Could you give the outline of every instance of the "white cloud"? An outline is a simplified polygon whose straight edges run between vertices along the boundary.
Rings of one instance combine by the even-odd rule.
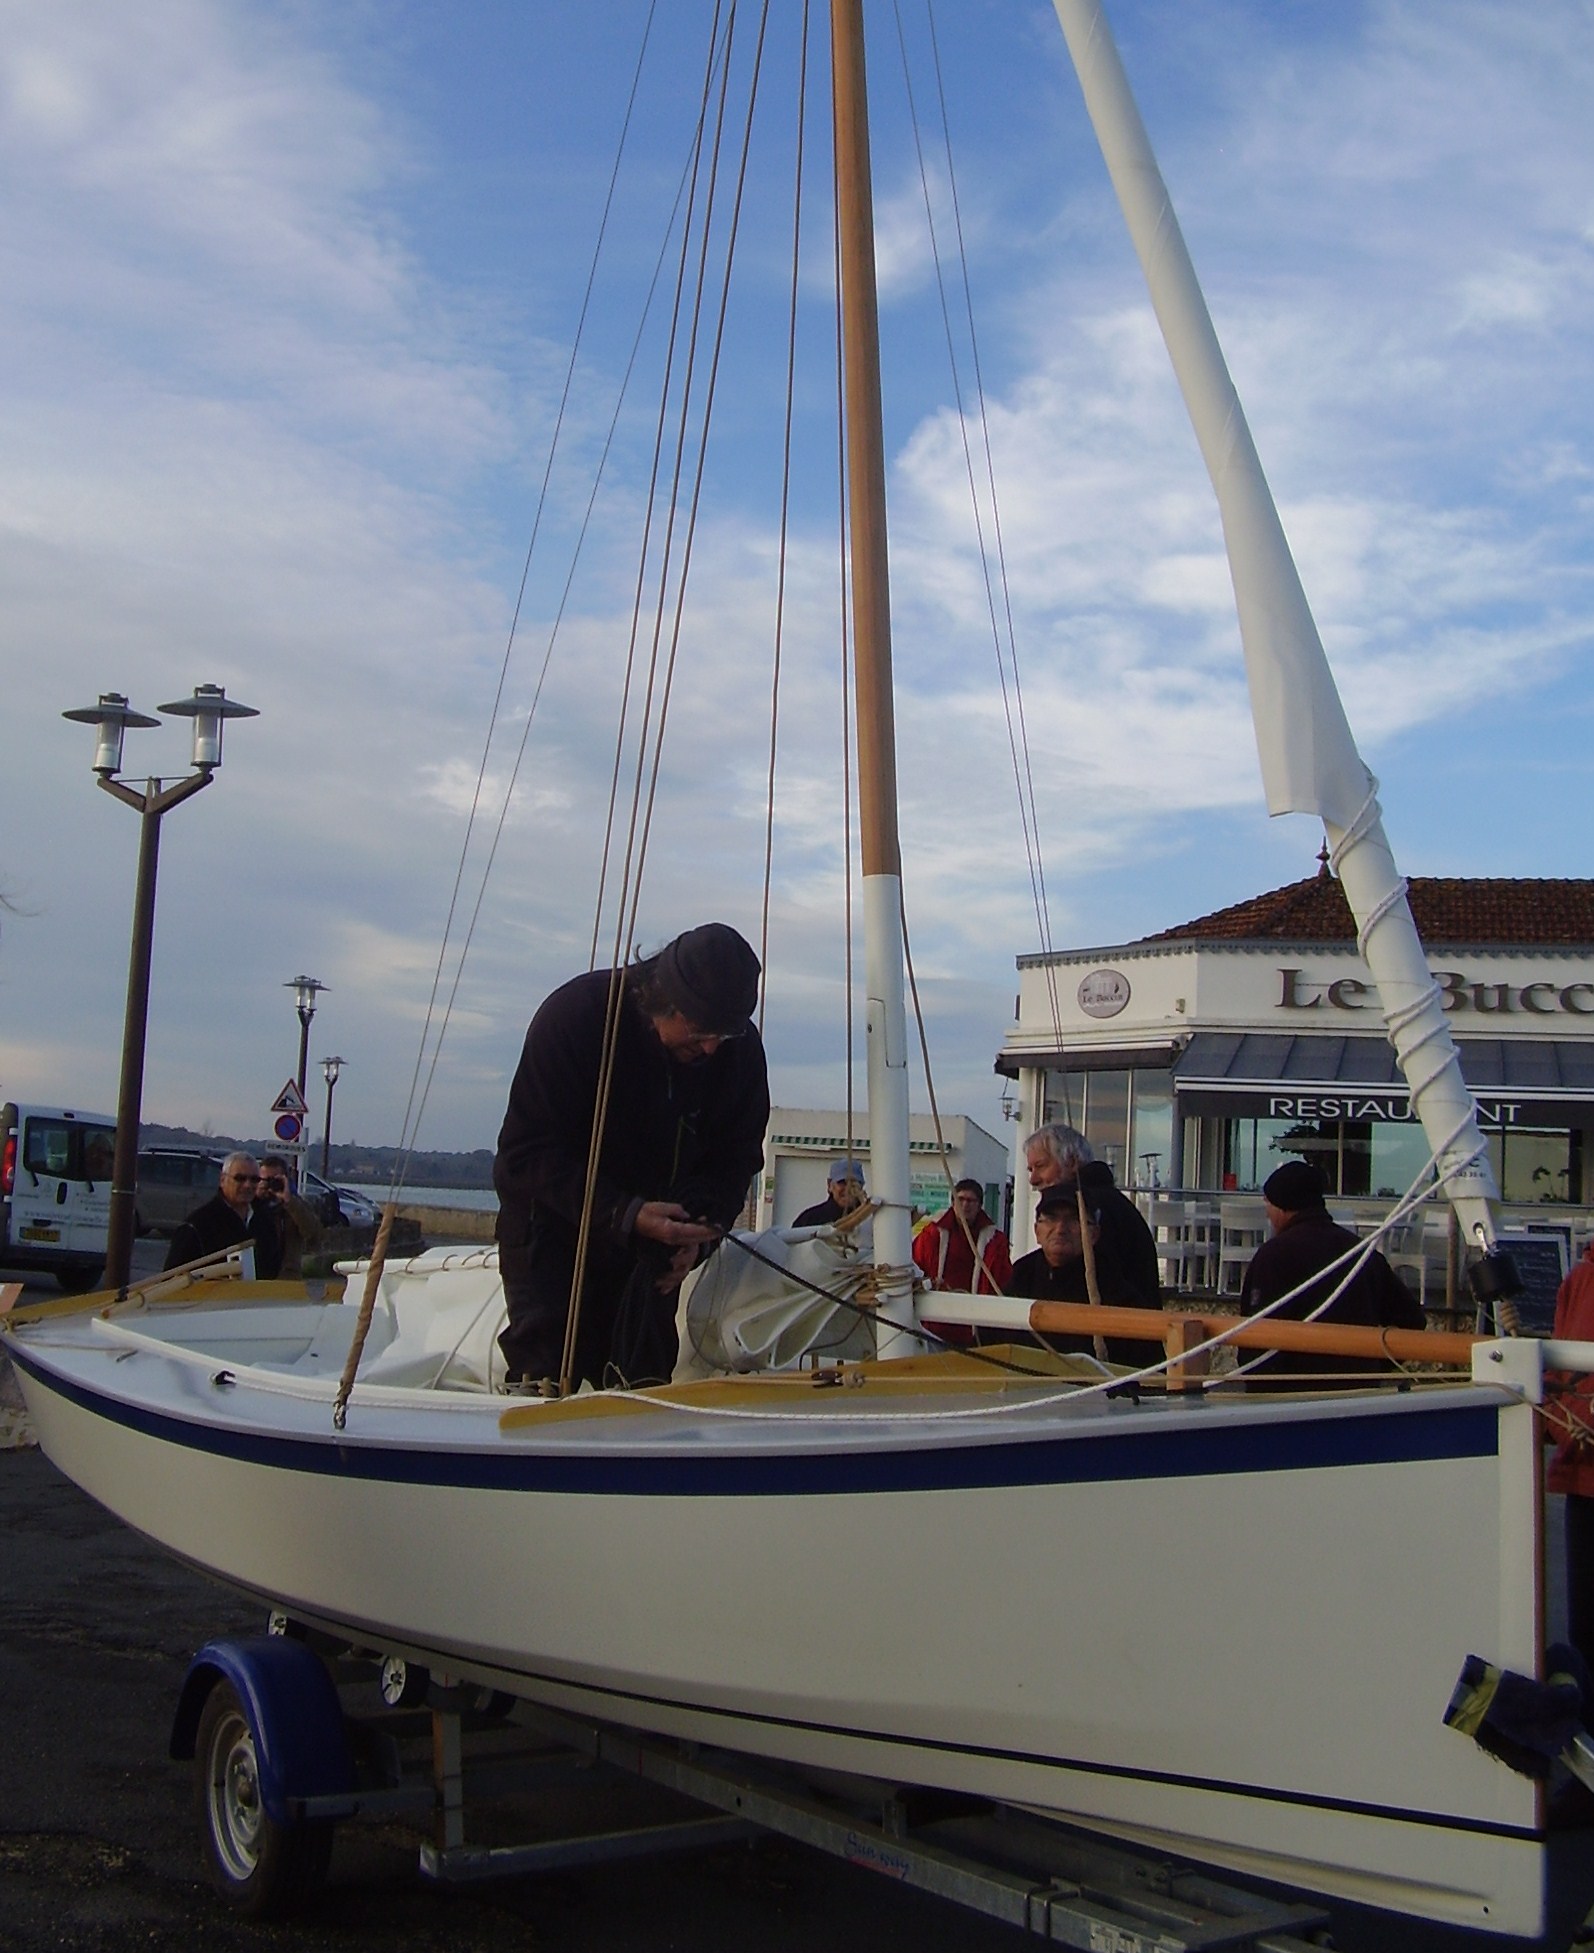
[[[55,1076],[102,1104],[114,1077],[135,828],[89,782],[87,735],[56,714],[115,684],[146,707],[212,678],[263,715],[233,730],[217,785],[171,821],[164,845],[147,1103],[152,1115],[237,1126],[269,1103],[296,1048],[284,978],[307,967],[332,985],[317,1026],[348,1059],[338,1116],[368,1139],[396,1136],[480,757],[540,462],[519,462],[562,368],[535,333],[579,286],[549,227],[486,204],[473,171],[542,180],[512,145],[567,107],[491,122],[435,91],[375,82],[318,36],[313,16],[231,0],[174,0],[151,11],[10,3],[0,32],[0,571],[8,689],[0,777],[10,849],[0,881],[23,901],[0,940],[13,1076]],[[1548,753],[1588,673],[1592,168],[1584,134],[1594,56],[1578,6],[1395,0],[1314,20],[1234,0],[1233,64],[1213,64],[1197,17],[1145,0],[1122,9],[1153,74],[1157,140],[1313,601],[1368,755],[1480,740],[1512,705],[1550,721],[1527,749],[1496,755],[1525,834],[1541,771],[1574,801],[1577,758]],[[1316,841],[1265,831],[1217,513],[1128,250],[1089,167],[1064,177],[1036,134],[1043,107],[1079,114],[1054,43],[1025,21],[999,50],[1015,92],[978,120],[959,184],[976,265],[1001,519],[1055,936],[1107,942],[1240,897]],[[903,819],[912,937],[962,1108],[991,1116],[990,1062],[1012,1000],[1012,956],[1037,936],[958,422],[907,301],[932,295],[910,151],[888,159],[878,238],[898,442],[890,461]],[[620,522],[640,505],[643,436],[627,425],[543,691],[429,1115],[436,1144],[489,1143],[526,1016],[545,989],[586,961],[634,576]],[[721,427],[741,474],[706,494],[637,934],[646,945],[711,912],[757,929],[776,519],[763,494],[778,446],[739,367]],[[834,1101],[841,1031],[836,546],[822,534],[834,452],[822,444],[792,526],[772,924],[777,1092]],[[563,581],[534,572],[455,927],[465,924]],[[549,533],[585,504],[574,457],[607,425],[603,360],[578,376],[569,467],[556,472]],[[557,38],[552,11],[487,8],[454,24],[461,74],[488,60],[496,30]],[[128,743],[133,763],[182,769],[176,730]],[[416,191],[444,175],[452,228],[426,226]],[[1436,795],[1419,843],[1474,811]],[[468,253],[476,234],[512,271],[488,275]],[[1560,865],[1523,842],[1521,872]]]

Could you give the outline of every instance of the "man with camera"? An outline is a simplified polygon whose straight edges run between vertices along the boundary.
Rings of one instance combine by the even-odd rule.
[[[292,1189],[292,1170],[283,1156],[265,1155],[260,1162],[260,1179],[256,1199],[257,1210],[264,1210],[265,1225],[271,1229],[280,1248],[279,1275],[285,1279],[298,1279],[302,1277],[304,1256],[319,1247],[325,1229],[314,1208]]]

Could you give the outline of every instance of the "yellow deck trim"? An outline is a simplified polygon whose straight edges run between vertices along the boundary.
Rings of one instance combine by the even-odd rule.
[[[338,1302],[343,1298],[344,1277],[325,1277],[324,1294],[312,1298],[305,1282],[280,1280],[247,1282],[227,1278],[199,1279],[180,1284],[173,1272],[174,1287],[163,1292],[159,1277],[149,1279],[121,1297],[115,1289],[18,1305],[0,1315],[0,1329],[91,1312],[109,1316],[152,1308],[185,1309],[201,1305],[239,1307],[285,1301]]]
[[[772,1414],[842,1414],[858,1406],[862,1397],[877,1403],[884,1397],[980,1394],[995,1397],[1066,1383],[1099,1382],[1102,1370],[1090,1360],[1025,1347],[999,1346],[987,1352],[1002,1359],[1002,1366],[954,1351],[893,1359],[860,1361],[817,1371],[790,1371],[701,1379],[631,1392],[586,1392],[560,1400],[531,1400],[510,1406],[500,1415],[499,1428],[506,1433],[546,1425],[548,1420],[579,1421],[687,1407],[758,1410]]]

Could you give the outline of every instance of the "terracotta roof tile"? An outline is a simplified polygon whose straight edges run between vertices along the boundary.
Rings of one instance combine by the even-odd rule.
[[[1594,879],[1479,879],[1411,877],[1408,896],[1419,934],[1425,943],[1478,946],[1594,946]],[[1153,943],[1193,940],[1242,942],[1283,941],[1322,943],[1355,940],[1355,925],[1339,882],[1325,872],[1138,940]]]

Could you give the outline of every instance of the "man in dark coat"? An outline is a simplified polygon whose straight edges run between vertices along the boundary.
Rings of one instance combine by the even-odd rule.
[[[634,1382],[667,1378],[674,1366],[676,1290],[697,1259],[737,1219],[760,1167],[769,1106],[765,1052],[750,1019],[757,1002],[760,962],[747,942],[728,925],[707,923],[622,971],[598,971],[572,979],[549,996],[530,1023],[493,1163],[500,1208],[497,1235],[509,1322],[500,1339],[511,1382],[560,1378],[588,1181],[595,1109],[600,1127],[581,1279],[579,1327],[571,1381]],[[613,1023],[613,1057],[605,1093],[601,1088],[607,1027]]]
[[[1273,1236],[1257,1250],[1244,1277],[1241,1309],[1248,1316],[1305,1284],[1302,1293],[1272,1313],[1283,1318],[1422,1330],[1426,1325],[1421,1305],[1375,1250],[1322,1315],[1314,1314],[1345,1277],[1349,1262],[1329,1275],[1322,1272],[1359,1244],[1357,1235],[1334,1222],[1326,1210],[1327,1181],[1320,1169],[1303,1159],[1279,1166],[1263,1185],[1263,1199]],[[1355,1387],[1368,1374],[1388,1374],[1390,1366],[1381,1360],[1281,1350],[1262,1357],[1244,1376],[1249,1389],[1290,1389],[1291,1379],[1304,1378],[1310,1388]]]
[[[1044,1191],[1036,1209],[1035,1230],[1039,1246],[1013,1264],[1008,1294],[1029,1299],[1086,1303],[1089,1299],[1078,1196],[1074,1188],[1051,1187]],[[1086,1201],[1099,1297],[1103,1305],[1159,1309],[1161,1304],[1152,1302],[1124,1274],[1114,1256],[1099,1216],[1090,1210],[1090,1195]],[[1112,1362],[1138,1367],[1158,1359],[1157,1336],[1145,1342],[1121,1337],[1105,1339],[1105,1355]],[[1069,1353],[1095,1354],[1096,1339],[1089,1333],[1044,1336],[1045,1345]]]
[[[1154,1234],[1132,1200],[1116,1187],[1110,1165],[1095,1160],[1090,1146],[1077,1130],[1059,1122],[1040,1127],[1025,1141],[1025,1158],[1031,1188],[1039,1193],[1052,1188],[1073,1189],[1076,1184],[1084,1187],[1088,1206],[1099,1216],[1104,1246],[1141,1302],[1149,1306],[1161,1305],[1161,1265]]]
[[[164,1267],[169,1270],[246,1241],[254,1242],[256,1278],[268,1280],[278,1276],[283,1255],[279,1233],[267,1212],[255,1200],[261,1173],[253,1157],[244,1152],[233,1152],[223,1161],[217,1194],[192,1213],[173,1233]]]

